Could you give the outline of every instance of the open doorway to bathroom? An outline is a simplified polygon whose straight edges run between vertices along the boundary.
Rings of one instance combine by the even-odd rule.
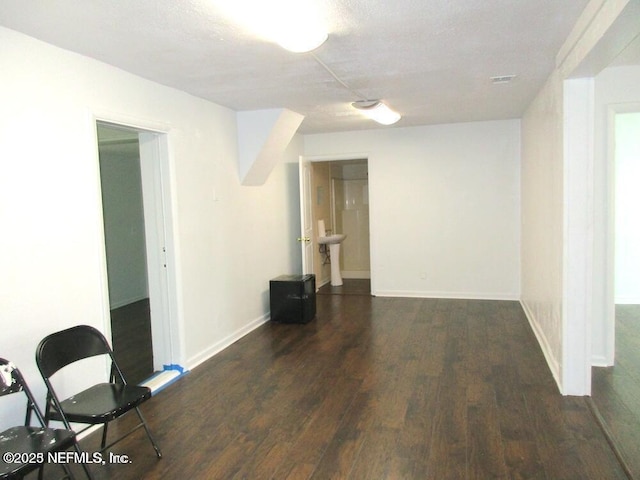
[[[368,159],[352,160],[328,161],[312,162],[312,220],[314,227],[323,219],[328,233],[338,233],[345,234],[346,238],[341,244],[340,263],[343,285],[338,287],[330,285],[331,274],[329,252],[326,246],[317,245],[314,251],[314,271],[319,289],[317,294],[363,294],[370,295],[371,287],[369,209]]]

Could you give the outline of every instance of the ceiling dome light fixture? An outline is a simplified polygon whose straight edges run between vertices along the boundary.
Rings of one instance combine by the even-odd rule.
[[[283,48],[294,53],[305,53],[314,50],[324,43],[328,37],[328,31],[324,13],[318,0],[253,0],[261,4],[262,18],[267,36]]]
[[[366,116],[383,125],[390,125],[395,123],[400,120],[401,116],[400,114],[392,110],[382,102],[379,100],[360,100],[352,103],[352,106]]]
[[[328,37],[328,33],[323,29],[318,27],[313,29],[295,28],[289,28],[279,32],[275,38],[275,40],[282,48],[295,53],[305,53],[314,50],[324,43]]]
[[[216,8],[225,16],[256,36],[279,45],[287,50],[298,53],[310,52],[324,43],[328,37],[327,21],[317,0],[211,0]]]

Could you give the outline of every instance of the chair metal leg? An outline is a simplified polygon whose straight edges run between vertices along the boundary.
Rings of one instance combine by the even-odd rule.
[[[63,464],[62,467],[64,469],[66,476],[63,478],[67,478],[70,480],[75,480],[75,477],[71,471],[68,466]]]
[[[82,467],[85,473],[85,474],[89,480],[93,480],[93,477],[90,472],[87,466],[83,461],[82,463]],[[74,448],[78,454],[81,459],[82,457],[83,452],[81,449],[78,443],[77,442],[74,444]]]
[[[154,438],[151,433],[143,416],[139,408],[135,406],[135,409],[140,419],[148,437],[155,451],[158,458],[162,458],[162,453]]]
[[[104,423],[103,426],[102,438],[101,443],[101,450],[104,450],[105,448],[107,437],[107,431],[108,423]]]

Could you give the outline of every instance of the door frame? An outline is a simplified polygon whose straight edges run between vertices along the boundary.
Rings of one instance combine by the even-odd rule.
[[[300,237],[297,238],[301,246],[302,274],[314,274],[313,250],[315,243],[313,239],[313,233],[315,230],[312,224],[313,217],[311,209],[312,201],[311,182],[311,160],[306,157],[301,155],[299,158],[299,174],[300,196],[300,212],[301,226]]]
[[[301,239],[308,237],[311,239],[307,245],[303,239],[301,242],[302,253],[303,273],[313,273],[313,255],[311,254],[311,262],[310,269],[305,258],[306,248],[314,249],[316,244],[313,234],[309,236],[305,230],[305,213],[310,211],[310,203],[313,197],[313,192],[305,190],[306,185],[303,177],[304,173],[304,169],[314,162],[334,162],[360,160],[366,160],[369,178],[369,199],[370,231],[369,235],[370,249],[370,267],[371,295],[376,296],[374,267],[376,255],[375,245],[374,208],[374,199],[371,192],[372,178],[370,166],[371,166],[371,152],[355,152],[357,153],[339,154],[309,155],[300,155],[299,161],[300,201],[301,229]],[[311,232],[315,232],[315,228],[311,224]],[[307,186],[311,187],[311,181]]]
[[[616,161],[616,116],[620,114],[640,112],[640,102],[625,102],[606,105],[606,130],[605,134],[606,150],[606,155],[604,159],[604,179],[600,179],[602,183],[604,194],[602,199],[605,205],[605,212],[602,225],[598,225],[604,233],[603,251],[596,252],[604,258],[604,274],[596,270],[596,275],[600,282],[599,289],[602,293],[603,301],[603,315],[594,315],[594,329],[603,333],[602,338],[597,338],[598,344],[594,350],[600,354],[592,361],[594,366],[615,366],[615,332],[616,328],[615,309],[615,194],[616,183],[615,181]]]
[[[97,130],[97,123],[101,123],[138,131],[144,208],[145,212],[145,231],[147,255],[147,266],[150,300],[154,371],[159,371],[174,365],[184,365],[183,335],[179,319],[179,296],[177,245],[173,219],[174,203],[173,189],[174,180],[169,141],[170,125],[118,115],[111,112],[93,112],[91,119],[91,127],[95,136],[95,155],[99,181],[99,160]],[[98,190],[98,209],[101,262],[103,326],[107,337],[112,339],[104,226],[101,193],[101,186]],[[147,215],[148,210],[155,212],[155,215]]]

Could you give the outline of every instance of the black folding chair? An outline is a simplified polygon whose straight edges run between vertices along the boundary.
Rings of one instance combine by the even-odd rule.
[[[152,397],[149,387],[127,384],[124,376],[115,359],[113,352],[106,339],[98,330],[90,326],[80,325],[47,336],[39,344],[36,353],[36,362],[48,389],[45,412],[45,421],[55,420],[63,422],[67,428],[71,430],[71,423],[88,424],[79,433],[95,425],[103,425],[101,452],[105,451],[138,429],[143,427],[156,453],[157,457],[161,459],[162,454],[152,435],[138,406]],[[60,400],[51,382],[51,377],[66,366],[83,359],[102,355],[108,357],[111,366],[108,381],[96,384],[64,400]],[[129,431],[107,445],[107,428],[109,422],[134,409],[141,421]]]
[[[45,463],[59,463],[64,470],[64,478],[75,479],[63,458],[56,460],[55,453],[66,451],[73,446],[80,455],[79,447],[76,442],[75,433],[69,429],[61,429],[47,428],[44,418],[34,399],[33,395],[19,370],[8,360],[0,358],[0,397],[23,392],[27,400],[27,405],[24,425],[14,426],[0,433],[0,479],[21,479],[30,472],[40,469],[41,478]],[[30,425],[33,412],[38,422],[37,426]]]

